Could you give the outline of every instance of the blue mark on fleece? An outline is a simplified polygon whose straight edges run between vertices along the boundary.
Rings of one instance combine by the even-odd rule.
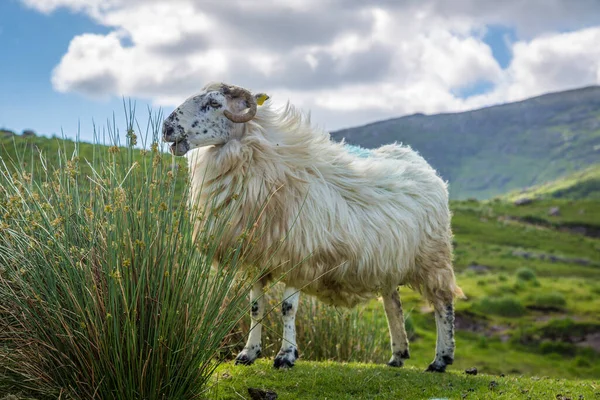
[[[359,146],[357,146],[346,144],[345,147],[349,153],[358,157],[363,158],[368,158],[371,154],[371,150],[363,148]]]

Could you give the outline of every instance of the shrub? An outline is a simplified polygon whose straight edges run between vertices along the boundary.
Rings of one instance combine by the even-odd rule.
[[[527,312],[525,308],[517,298],[510,296],[506,296],[504,297],[485,297],[473,305],[476,312],[487,314],[492,314],[507,317],[518,317],[523,315]]]
[[[591,333],[600,332],[600,324],[591,322],[576,322],[569,318],[565,318],[563,319],[552,319],[545,325],[539,328],[538,331],[541,336],[552,340],[567,341],[572,341],[573,338],[578,339],[582,338],[586,335]]]
[[[535,281],[536,279],[536,275],[535,273],[532,269],[525,267],[518,269],[516,273],[517,278],[524,281]]]
[[[489,347],[488,340],[488,338],[484,335],[479,335],[478,338],[477,343],[477,347],[484,349]]]
[[[581,356],[577,356],[574,361],[574,363],[577,367],[586,368],[592,367],[593,364],[592,363],[588,358]]]
[[[576,353],[576,348],[574,344],[569,343],[549,341],[544,341],[539,344],[539,349],[542,354],[553,354],[551,353],[558,354],[564,356],[568,356],[573,357]]]
[[[541,309],[555,310],[559,310],[563,309],[566,305],[566,301],[565,296],[558,292],[551,292],[549,293],[540,293],[532,296],[531,300],[534,307]]]
[[[172,170],[172,157],[162,155],[158,148],[160,122],[151,118],[147,129],[153,140],[151,148],[141,152],[133,150],[137,139],[131,118],[128,122],[127,147],[95,145],[92,159],[84,160],[61,149],[57,168],[52,169],[41,156],[36,169],[23,169],[23,160],[0,159],[0,264],[5,267],[0,276],[0,360],[4,369],[0,371],[0,385],[46,398],[103,399],[193,399],[200,395],[218,362],[213,362],[223,340],[247,310],[246,296],[252,284],[251,279],[237,276],[247,243],[242,240],[236,248],[224,249],[223,257],[228,267],[214,272],[211,267],[227,217],[227,209],[220,216],[202,215],[206,223],[193,242],[192,221],[199,211],[187,208],[179,198],[185,198],[184,169]]]

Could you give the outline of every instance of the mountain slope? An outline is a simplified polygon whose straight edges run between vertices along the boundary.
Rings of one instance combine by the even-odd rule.
[[[575,200],[588,199],[600,199],[600,163],[587,168],[559,178],[555,180],[520,190],[510,192],[502,197],[511,200],[524,197],[535,198],[558,198]]]
[[[482,199],[492,197],[499,194],[553,180],[561,176],[584,168],[600,161],[600,86],[594,86],[573,90],[548,94],[522,101],[467,112],[430,115],[417,114],[330,133],[333,139],[369,148],[396,141],[409,145],[424,156],[450,184],[451,197],[455,199],[474,197]]]

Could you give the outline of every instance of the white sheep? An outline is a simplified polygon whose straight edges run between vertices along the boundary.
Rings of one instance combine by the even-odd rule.
[[[408,147],[392,144],[368,151],[368,158],[349,150],[348,145],[331,141],[328,133],[310,127],[310,121],[289,104],[282,110],[276,111],[268,101],[259,108],[256,104],[266,97],[236,86],[220,83],[210,83],[199,93],[187,99],[163,123],[163,140],[172,143],[171,150],[177,157],[188,153],[192,187],[191,202],[196,204],[209,196],[217,197],[218,205],[228,204],[240,194],[240,188],[232,183],[242,182],[243,199],[232,215],[231,233],[225,236],[234,240],[248,224],[258,204],[265,204],[263,230],[247,259],[248,266],[265,265],[265,255],[278,242],[280,246],[271,265],[276,265],[251,289],[251,330],[244,348],[235,363],[250,364],[261,354],[261,321],[265,310],[263,288],[271,279],[281,279],[286,285],[282,306],[283,334],[282,346],[274,361],[274,367],[292,367],[298,357],[295,329],[295,319],[300,291],[314,296],[328,304],[349,307],[378,296],[382,297],[390,333],[392,355],[388,365],[398,367],[409,357],[409,347],[398,288],[402,284],[420,291],[434,307],[437,330],[436,356],[427,371],[443,372],[454,360],[454,296],[463,297],[453,272],[450,218],[447,185],[422,157]]]

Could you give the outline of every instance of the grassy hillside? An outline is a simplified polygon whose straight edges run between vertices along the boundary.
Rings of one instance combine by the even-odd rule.
[[[124,165],[130,151],[133,159],[140,162],[150,150],[150,143],[157,140],[150,135],[143,137],[126,135],[126,140],[115,138],[116,133],[106,134],[102,143],[106,143],[105,146],[55,137],[49,138],[43,136],[3,134],[1,133],[11,131],[0,131],[0,155],[9,169],[22,168],[32,173],[34,179],[39,178],[38,174],[45,168],[43,164],[48,166],[61,167],[61,159],[76,157],[83,161],[79,166],[79,172],[84,175],[91,175],[93,165],[99,160],[106,158],[111,144],[115,142],[121,143],[119,155],[117,159],[117,165]],[[162,153],[164,162],[171,163],[171,168],[185,168],[186,163],[184,158],[173,158],[169,153]],[[126,145],[132,141],[145,149],[138,148],[130,149]],[[176,193],[178,199],[181,193],[183,182],[179,182]],[[43,163],[39,155],[43,155]]]
[[[501,197],[511,200],[516,200],[522,198],[538,198],[583,199],[593,199],[600,200],[600,164],[596,164],[583,170],[564,176],[552,181],[524,189],[511,192]]]
[[[581,89],[549,94],[519,102],[496,106],[468,112],[431,115],[418,114],[333,132],[332,137],[337,140],[344,138],[350,143],[370,148],[396,141],[407,144],[420,152],[450,183],[451,196],[455,199],[465,199],[471,197],[485,199],[514,190],[546,182],[598,162],[600,158],[600,87],[589,87]]]

